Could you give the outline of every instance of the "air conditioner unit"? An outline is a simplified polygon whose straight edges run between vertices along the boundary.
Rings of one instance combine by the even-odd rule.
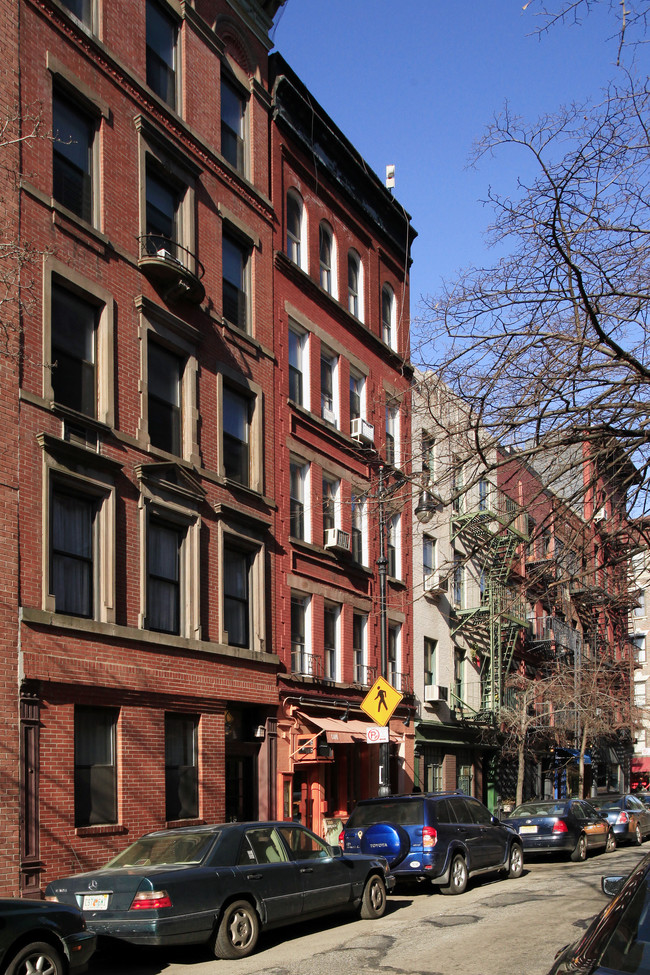
[[[362,443],[370,444],[374,444],[374,426],[364,419],[360,417],[352,418],[351,425],[351,436],[355,439]]]
[[[448,587],[447,581],[439,570],[435,570],[435,571],[426,575],[423,581],[423,586],[425,594],[434,597],[446,592]]]
[[[327,422],[336,425],[336,413],[332,410],[326,407],[322,407],[322,418]]]
[[[441,701],[448,701],[448,687],[431,684],[429,685],[425,685],[424,690],[424,699],[425,703]]]
[[[351,538],[349,533],[336,528],[332,528],[325,531],[324,546],[327,549],[349,552],[351,548]]]
[[[594,515],[594,522],[598,523],[607,520],[607,510],[603,507],[598,509]]]

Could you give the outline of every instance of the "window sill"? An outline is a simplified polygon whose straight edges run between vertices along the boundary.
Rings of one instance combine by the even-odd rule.
[[[206,825],[206,820],[201,818],[191,818],[193,819],[171,820],[166,821],[165,828],[179,828]]]
[[[96,825],[80,827],[75,827],[75,835],[79,837],[105,835],[124,835],[128,833],[127,827],[120,824],[105,824],[103,825]]]

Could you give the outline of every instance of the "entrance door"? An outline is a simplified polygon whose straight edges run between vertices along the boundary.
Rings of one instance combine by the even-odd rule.
[[[231,821],[253,821],[258,819],[257,774],[257,750],[254,754],[231,754],[226,757],[225,766],[226,777],[225,792],[226,820]]]

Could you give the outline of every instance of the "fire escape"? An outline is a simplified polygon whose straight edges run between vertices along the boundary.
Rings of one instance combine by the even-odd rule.
[[[497,724],[503,702],[505,681],[510,670],[517,641],[522,629],[527,626],[526,605],[520,588],[512,581],[513,566],[518,546],[526,542],[525,517],[518,504],[493,488],[489,496],[482,498],[477,509],[453,512],[451,528],[451,546],[462,545],[466,565],[476,565],[479,571],[479,585],[468,593],[468,598],[454,586],[452,636],[457,645],[475,660],[480,669],[481,685],[479,707],[473,706],[452,693],[453,705],[461,710],[463,716],[484,724]]]

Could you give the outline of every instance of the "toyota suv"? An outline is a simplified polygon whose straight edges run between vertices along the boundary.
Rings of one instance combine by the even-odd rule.
[[[431,793],[383,797],[363,800],[357,804],[343,830],[339,840],[346,853],[370,853],[387,858],[395,878],[428,878],[445,894],[460,894],[465,890],[470,878],[487,872],[502,872],[510,878],[518,878],[523,872],[523,850],[520,838],[514,830],[503,824],[477,799],[460,793]]]

